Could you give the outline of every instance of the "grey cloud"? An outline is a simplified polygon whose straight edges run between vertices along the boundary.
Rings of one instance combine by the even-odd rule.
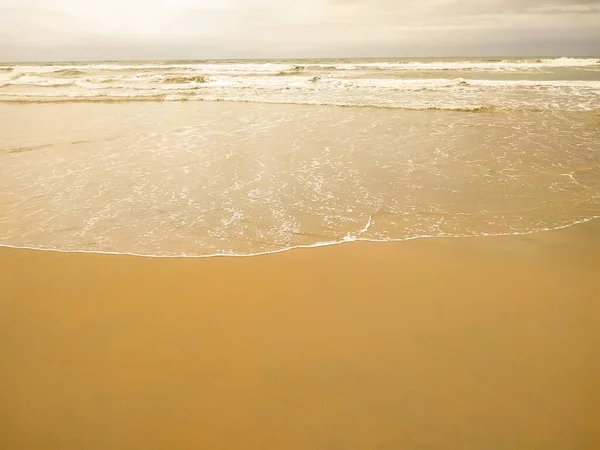
[[[600,0],[422,0],[418,2],[412,2],[393,0],[328,0],[329,4],[336,6],[355,6],[360,5],[374,11],[397,12],[409,10],[417,10],[430,15],[440,14],[459,15],[503,14],[526,13],[530,12],[541,13],[545,12],[556,13],[595,13],[600,7]]]
[[[326,56],[451,56],[543,54],[553,55],[592,54],[600,41],[600,0],[418,0],[291,0],[132,0],[122,3],[117,0],[102,0],[82,6],[79,0],[0,0],[0,59],[141,59]]]
[[[493,0],[484,2],[482,1],[468,0],[470,1],[456,1],[450,7],[456,8],[455,11],[459,11],[464,14],[533,14],[583,12],[592,12],[600,6],[600,2],[596,0],[529,0],[525,1],[521,0]]]
[[[596,14],[600,13],[600,3],[597,4],[585,5],[559,6],[543,7],[533,10],[538,13],[545,14]]]

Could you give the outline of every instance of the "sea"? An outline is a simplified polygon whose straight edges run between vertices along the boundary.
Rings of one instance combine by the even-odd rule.
[[[357,241],[394,241],[430,237],[461,237],[528,234],[565,227],[600,217],[600,58],[534,57],[526,58],[422,58],[250,60],[130,61],[0,64],[0,246],[79,252],[117,253],[150,256],[244,256]]]

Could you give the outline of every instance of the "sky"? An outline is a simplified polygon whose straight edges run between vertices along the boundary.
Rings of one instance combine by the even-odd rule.
[[[12,61],[163,59],[256,58],[317,57],[522,56],[600,56],[600,0],[0,0],[0,60]]]

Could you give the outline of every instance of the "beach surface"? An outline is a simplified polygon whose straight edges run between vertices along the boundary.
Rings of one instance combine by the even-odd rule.
[[[4,248],[0,252],[0,448],[9,450],[204,449],[370,449],[599,449],[600,366],[597,351],[600,340],[600,222],[594,221],[564,229],[522,236],[429,239],[382,243],[358,242],[251,257],[163,258],[67,253]]]

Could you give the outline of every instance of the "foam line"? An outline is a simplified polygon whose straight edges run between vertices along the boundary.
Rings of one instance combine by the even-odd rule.
[[[227,257],[231,258],[238,257],[251,257],[282,253],[298,249],[303,249],[324,247],[344,244],[352,242],[369,242],[373,243],[400,242],[422,239],[451,238],[472,238],[491,237],[514,236],[523,236],[563,229],[600,219],[600,215],[578,220],[568,224],[555,227],[528,231],[524,232],[502,233],[483,233],[475,235],[425,235],[403,238],[377,239],[354,237],[346,237],[340,240],[334,241],[320,242],[313,244],[293,246],[270,251],[242,254],[229,254],[225,253],[201,255],[189,255],[185,254],[175,255],[158,255],[128,252],[121,252],[82,250],[68,250],[56,248],[46,248],[14,245],[8,244],[0,244],[0,248],[9,248],[27,250],[55,252],[60,253],[79,254],[118,255],[148,258],[165,258],[169,259],[180,258],[220,258]]]

